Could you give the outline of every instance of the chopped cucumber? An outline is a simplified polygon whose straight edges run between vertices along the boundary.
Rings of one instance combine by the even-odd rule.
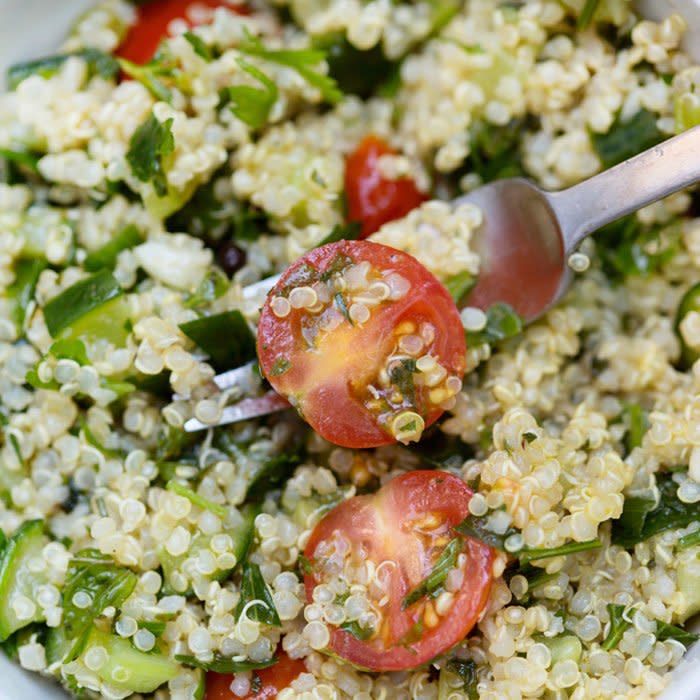
[[[13,632],[34,622],[43,620],[43,613],[39,605],[34,602],[35,598],[34,594],[37,586],[46,583],[48,579],[44,573],[33,571],[31,564],[34,559],[41,558],[43,547],[49,542],[43,531],[43,521],[33,520],[24,523],[9,540],[0,560],[0,641],[6,640]],[[13,604],[18,596],[23,596],[29,599],[36,607],[34,614],[26,618],[19,619],[14,609]]]
[[[109,271],[102,270],[76,283],[49,301],[44,308],[44,316],[49,331],[53,337],[68,338],[87,338],[91,340],[105,339],[117,346],[125,345],[128,334],[129,306],[118,283]]]
[[[283,506],[290,514],[295,523],[302,529],[307,529],[312,527],[327,513],[347,497],[345,491],[342,486],[338,493],[326,494],[322,496],[317,494],[309,497],[299,499],[296,504],[286,503],[283,497]]]
[[[125,227],[119,232],[109,241],[101,247],[88,254],[84,262],[85,269],[91,272],[96,272],[102,269],[112,269],[115,267],[118,255],[123,251],[134,247],[143,242],[143,235],[135,225],[131,224]]]
[[[87,643],[85,653],[97,646],[101,646],[107,651],[108,657],[104,665],[95,671],[102,680],[117,689],[139,693],[150,693],[177,676],[181,669],[180,664],[162,653],[144,652],[137,650],[130,641],[109,633],[94,629]]]
[[[690,368],[700,356],[700,347],[696,346],[689,346],[686,342],[680,328],[681,324],[688,314],[692,312],[700,313],[700,283],[697,283],[688,290],[681,299],[676,316],[674,326],[681,345],[681,363],[686,368]]]
[[[550,650],[552,666],[560,661],[571,660],[578,662],[582,653],[582,645],[580,640],[577,636],[569,634],[563,634],[553,637],[546,637],[543,635],[538,635],[537,640],[547,646]]]
[[[188,551],[178,556],[171,555],[165,548],[161,547],[158,554],[163,574],[165,590],[182,594],[190,592],[188,587],[184,590],[174,585],[175,573],[184,571],[186,561],[196,559],[199,553],[210,549],[212,535],[205,535],[200,532],[193,537]],[[236,557],[236,564],[232,567],[225,569],[218,569],[210,576],[211,580],[224,581],[246,556],[252,542],[254,531],[254,521],[259,511],[258,507],[251,505],[246,505],[241,509],[242,523],[234,529],[228,530],[227,534],[233,539],[233,546],[230,551]]]
[[[687,555],[681,559],[676,570],[678,590],[683,593],[685,605],[679,617],[682,621],[695,614],[700,612],[700,559],[697,552],[689,551]]]

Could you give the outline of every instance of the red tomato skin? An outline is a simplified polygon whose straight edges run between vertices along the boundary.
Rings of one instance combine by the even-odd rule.
[[[365,448],[395,443],[395,439],[378,424],[374,416],[353,393],[352,388],[367,384],[389,353],[393,342],[392,329],[404,320],[429,321],[436,326],[436,337],[431,352],[449,372],[461,377],[465,369],[466,342],[458,310],[452,298],[442,284],[408,253],[370,241],[340,241],[312,250],[288,268],[266,299],[258,326],[257,345],[261,370],[275,390],[287,397],[316,431],[332,443],[346,447]],[[321,272],[341,254],[357,262],[368,261],[379,269],[392,269],[409,279],[413,286],[406,296],[397,302],[379,306],[362,330],[344,325],[329,334],[321,344],[320,353],[299,350],[301,312],[293,310],[284,320],[276,317],[270,307],[271,298],[297,278],[306,264]],[[280,376],[273,376],[274,362],[281,357],[289,358],[292,366]],[[444,412],[436,407],[424,417],[426,429]],[[319,381],[324,365],[329,368]]]
[[[460,478],[444,472],[417,470],[396,477],[375,494],[352,497],[331,511],[315,526],[305,550],[305,557],[313,564],[315,548],[335,531],[341,531],[355,546],[363,546],[376,564],[391,557],[400,564],[393,568],[389,586],[390,600],[386,613],[393,641],[399,640],[406,635],[418,619],[413,606],[402,612],[401,603],[406,594],[429,573],[429,568],[421,567],[417,557],[406,560],[406,550],[420,550],[415,538],[406,533],[403,526],[417,514],[438,511],[452,527],[468,516],[468,503],[473,493]],[[404,645],[396,644],[385,649],[380,639],[362,641],[345,631],[336,628],[332,630],[329,650],[356,666],[371,671],[393,671],[414,668],[428,662],[464,639],[476,623],[487,605],[492,581],[493,549],[479,541],[465,537],[466,568],[464,584],[454,599],[453,606],[437,627],[424,632],[419,641]],[[319,583],[312,571],[304,577],[307,601],[312,603],[314,587]],[[410,585],[404,574],[412,571],[412,580]]]
[[[346,160],[345,185],[349,221],[358,221],[362,223],[361,238],[365,238],[376,231],[385,223],[402,217],[427,199],[426,195],[419,191],[412,179],[404,178],[393,180],[385,179],[379,172],[377,162],[381,155],[396,154],[396,151],[380,138],[374,135],[367,135]]]
[[[233,679],[233,675],[207,672],[205,700],[273,700],[282,689],[286,688],[302,673],[306,672],[306,668],[302,660],[292,659],[280,649],[277,653],[278,661],[274,666],[252,672],[260,678],[261,688],[257,693],[250,693],[243,698],[235,695],[230,689],[230,685]]]
[[[189,7],[197,5],[212,8],[223,6],[239,14],[243,13],[244,9],[227,3],[226,0],[153,0],[137,7],[137,21],[130,29],[117,51],[119,56],[137,64],[145,64],[153,57],[161,40],[168,36],[168,26],[173,19],[185,19],[191,28],[194,24],[187,18],[187,11]]]

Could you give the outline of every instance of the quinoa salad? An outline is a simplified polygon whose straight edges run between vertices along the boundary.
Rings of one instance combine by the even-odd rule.
[[[696,636],[689,621],[700,609],[700,203],[694,190],[673,195],[599,231],[568,260],[576,277],[566,297],[530,325],[506,302],[481,310],[468,304],[481,265],[474,240],[484,212],[453,199],[497,178],[523,175],[546,189],[564,189],[700,122],[700,69],[680,47],[687,21],[676,13],[657,23],[641,19],[627,0],[230,0],[104,0],[80,16],[56,53],[10,67],[0,101],[0,646],[22,668],[55,679],[73,698],[352,700],[476,700],[650,698],[658,696]],[[254,419],[217,425],[242,400],[263,408]],[[245,382],[218,386],[214,375],[249,363]]]

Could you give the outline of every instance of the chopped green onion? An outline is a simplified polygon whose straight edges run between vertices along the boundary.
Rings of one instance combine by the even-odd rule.
[[[580,13],[577,22],[577,30],[585,30],[591,23],[599,5],[600,0],[587,0]]]
[[[257,662],[253,661],[238,661],[216,654],[212,660],[208,662],[202,662],[193,656],[177,654],[174,659],[184,665],[205,670],[223,674],[232,674],[267,668],[273,666],[278,661],[277,657],[273,657],[267,660]]]
[[[211,48],[206,44],[202,38],[190,31],[184,33],[184,37],[192,47],[195,53],[207,62],[211,62],[214,58]]]
[[[438,558],[430,574],[415,588],[406,595],[402,600],[401,609],[404,610],[416,602],[429,595],[444,583],[450,570],[456,568],[458,556],[463,547],[463,539],[460,537],[456,537],[448,542]]]
[[[522,549],[517,555],[521,564],[525,564],[530,562],[553,557],[564,556],[575,553],[598,549],[602,547],[602,542],[597,539],[581,542],[574,542],[557,547],[549,548],[544,548]]]
[[[202,509],[207,510],[222,519],[226,517],[227,511],[224,505],[217,504],[202,496],[177,481],[171,480],[166,485],[167,490],[187,499],[194,505]]]
[[[608,604],[606,607],[610,617],[610,626],[609,631],[601,646],[602,649],[609,651],[615,648],[621,640],[626,630],[631,627],[632,623],[624,619],[625,605]]]

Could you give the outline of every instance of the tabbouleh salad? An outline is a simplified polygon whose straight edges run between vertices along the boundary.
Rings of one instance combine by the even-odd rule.
[[[80,16],[56,54],[10,67],[0,107],[0,637],[3,651],[24,668],[57,679],[75,698],[353,700],[570,699],[657,697],[696,636],[684,625],[700,608],[700,204],[693,190],[676,194],[598,232],[569,262],[578,274],[568,295],[540,320],[526,326],[510,305],[470,308],[469,291],[480,271],[473,238],[483,212],[450,200],[496,178],[525,174],[547,189],[562,189],[700,122],[700,69],[679,46],[687,24],[677,13],[657,23],[638,18],[627,0],[249,0],[104,1]],[[270,391],[270,384],[296,408],[217,427],[226,405]],[[257,361],[248,387],[217,388],[215,373]],[[271,294],[251,292],[251,283],[284,272]],[[192,418],[212,428],[185,432]]]

